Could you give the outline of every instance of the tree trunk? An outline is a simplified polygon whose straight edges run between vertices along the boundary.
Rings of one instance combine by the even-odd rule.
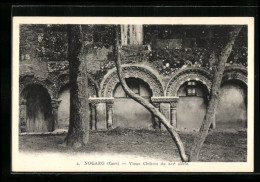
[[[155,116],[159,118],[163,124],[170,134],[172,138],[177,146],[179,153],[181,157],[182,161],[188,161],[188,157],[186,155],[184,146],[178,134],[175,129],[170,123],[164,115],[155,107],[149,102],[140,96],[136,95],[128,86],[126,83],[122,69],[121,65],[120,52],[121,50],[119,44],[119,31],[117,26],[116,39],[116,43],[115,47],[116,51],[115,52],[117,55],[116,66],[119,80],[121,84],[123,89],[128,96],[137,102],[142,105],[148,110]]]
[[[226,45],[222,50],[217,58],[218,64],[215,71],[211,89],[211,93],[209,102],[205,116],[199,132],[197,136],[195,137],[193,146],[192,147],[190,153],[189,161],[198,161],[199,153],[208,133],[208,131],[214,119],[216,109],[218,102],[219,97],[220,87],[221,84],[226,62],[230,54],[233,47],[234,42],[240,31],[242,27],[243,26],[235,26],[233,30],[230,32],[230,36],[228,41]]]
[[[86,59],[84,53],[83,38],[81,25],[68,25],[67,29],[68,43],[68,58],[69,62],[70,82],[70,115],[69,128],[67,136],[65,141],[68,146],[79,147],[87,144],[89,137],[89,115],[88,92],[88,81],[87,74]]]

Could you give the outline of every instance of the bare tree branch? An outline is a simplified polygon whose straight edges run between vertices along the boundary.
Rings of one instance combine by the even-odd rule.
[[[99,85],[91,75],[92,74],[87,73],[87,76],[90,81],[94,84],[96,91],[97,97],[99,97],[99,92],[100,88]]]
[[[212,85],[211,93],[209,102],[205,116],[199,132],[197,136],[195,138],[194,143],[191,149],[190,156],[190,161],[197,161],[198,159],[201,148],[205,140],[209,130],[211,123],[213,122],[219,97],[220,86],[221,84],[226,62],[232,50],[235,41],[242,27],[243,26],[235,26],[233,30],[230,32],[230,36],[228,41],[226,45],[224,47],[221,52],[217,57],[218,64],[215,71],[213,80]]]
[[[163,124],[170,134],[172,138],[177,146],[179,153],[181,157],[182,161],[188,161],[188,158],[185,152],[185,149],[183,144],[180,138],[178,133],[177,133],[175,128],[174,128],[163,114],[155,107],[149,102],[140,96],[135,94],[127,85],[125,80],[123,70],[122,72],[120,53],[121,49],[119,43],[119,31],[117,26],[116,37],[116,44],[115,49],[116,49],[115,53],[117,54],[116,65],[118,77],[123,89],[128,96],[137,102],[142,105],[153,114],[160,119]]]

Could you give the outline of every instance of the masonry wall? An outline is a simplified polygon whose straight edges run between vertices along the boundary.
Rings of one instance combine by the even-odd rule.
[[[177,26],[158,26],[156,27],[145,25],[143,30],[144,36],[143,44],[139,45],[130,45],[126,43],[122,48],[122,63],[148,66],[158,73],[158,77],[162,82],[164,89],[170,79],[177,71],[187,68],[204,68],[211,72],[213,63],[208,48],[211,33],[203,30],[199,27],[195,30],[181,28]],[[20,25],[20,77],[28,76],[32,76],[41,81],[51,80],[53,87],[65,83],[64,75],[68,75],[67,44],[67,37],[65,25]],[[115,67],[114,46],[114,42],[115,34],[113,26],[83,25],[82,27],[84,38],[88,71],[98,84],[100,84],[107,72]],[[244,90],[235,83],[228,83],[223,86],[220,104],[216,117],[217,125],[220,128],[235,128],[244,127],[246,122],[246,94]],[[198,96],[194,97],[186,97],[184,87],[181,87],[179,94],[180,98],[177,110],[177,127],[181,128],[198,129],[204,116],[206,108],[205,98],[205,94],[202,87],[198,89]],[[115,126],[143,127],[149,128],[153,121],[151,114],[135,102],[128,98],[123,98],[119,99],[115,99],[114,112],[115,115],[114,120]],[[243,45],[247,43],[244,39],[246,38],[245,29],[242,33],[237,42],[240,43],[232,52],[227,64],[229,66],[247,66],[247,53]],[[68,128],[69,110],[69,91],[67,90],[61,92],[60,88],[56,88],[60,93],[57,98],[50,98],[62,100],[58,109],[58,129]],[[99,129],[107,129],[106,120],[107,116],[105,103],[97,104],[97,122],[96,127]],[[125,115],[123,119],[129,124],[124,125],[120,120],[122,115]],[[162,107],[170,108],[169,104],[161,104]]]

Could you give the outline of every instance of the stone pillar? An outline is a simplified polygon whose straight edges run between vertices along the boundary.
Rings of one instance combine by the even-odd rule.
[[[170,106],[169,102],[161,102],[160,105],[160,111],[166,118],[170,123],[170,108],[169,104]],[[163,122],[160,122],[160,126],[161,130],[167,130],[163,124],[161,123]]]
[[[25,132],[26,130],[26,111],[27,113],[26,108],[26,100],[22,100],[20,103],[19,112],[20,123],[19,124],[19,131],[21,132]]]
[[[97,97],[93,98],[89,98],[89,102],[91,103],[91,117],[92,129],[99,130],[109,129],[113,128],[113,108],[114,98],[100,97]],[[94,122],[94,126],[93,124]],[[101,106],[103,107],[100,107]]]
[[[112,129],[113,121],[113,103],[109,102],[107,104],[106,102],[107,117],[107,129]]]
[[[96,107],[96,103],[91,103],[91,123],[90,121],[91,124],[90,129],[93,130],[97,130],[97,121],[96,123],[97,119],[97,114]]]
[[[159,129],[160,127],[160,121],[158,117],[154,116],[154,121],[153,125],[154,129]],[[157,102],[153,103],[154,106],[159,110],[160,110],[160,103],[155,103]]]
[[[171,102],[170,105],[171,118],[170,121],[171,125],[175,127],[176,129],[177,127],[177,111],[176,111],[178,100],[175,100]]]
[[[52,99],[51,103],[52,105],[53,122],[54,123],[53,130],[59,129],[58,128],[58,108],[61,101],[62,100]]]
[[[177,114],[176,109],[179,98],[180,97],[176,97],[168,96],[166,97],[153,97],[151,98],[152,102],[160,105],[160,112],[167,118],[171,125],[176,127],[177,125]],[[160,122],[160,126],[161,130],[166,130],[166,129]]]

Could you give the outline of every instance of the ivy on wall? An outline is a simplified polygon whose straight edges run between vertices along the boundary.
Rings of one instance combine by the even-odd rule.
[[[132,64],[146,62],[156,69],[161,74],[165,76],[171,75],[179,69],[190,66],[199,67],[203,67],[207,69],[212,70],[214,66],[214,60],[212,56],[213,51],[217,52],[224,45],[230,26],[200,26],[152,25],[144,25],[144,45],[129,45],[122,48],[122,62],[126,64]],[[65,25],[26,25],[21,27],[20,46],[20,60],[28,60],[32,57],[36,57],[37,60],[49,62],[48,66],[49,72],[54,72],[63,71],[68,68],[66,64],[59,64],[54,62],[60,62],[67,61],[67,37]],[[86,49],[110,49],[114,47],[115,37],[115,25],[83,25],[84,38]],[[244,27],[236,41],[235,45],[227,62],[229,64],[241,65],[247,67],[247,27]],[[113,51],[108,53],[106,58],[101,60],[95,60],[100,62],[100,70],[93,73],[97,81],[105,75],[108,70],[115,67],[115,59]]]
[[[190,66],[199,67],[203,67],[212,71],[215,64],[212,52],[218,53],[222,48],[225,44],[228,36],[229,30],[233,27],[229,26],[187,26],[165,25],[160,26],[156,25],[151,26],[146,24],[144,27],[144,42],[147,44],[151,44],[152,49],[149,54],[149,62],[153,64],[158,69],[159,73],[165,76],[170,75],[177,71],[178,69]],[[228,60],[227,61],[228,65],[239,65],[247,67],[247,27],[245,26],[242,30],[239,37],[237,39],[234,47]],[[159,40],[164,42],[158,44],[160,45],[153,46],[154,42],[157,45]],[[170,43],[177,45],[169,47]],[[182,43],[179,43],[181,39]]]
[[[67,46],[68,48],[67,40],[66,27],[63,25],[47,25],[44,33],[39,33],[38,36],[36,49],[37,51],[37,56],[42,57],[43,57],[49,61],[62,61],[67,60]]]
[[[93,26],[93,37],[94,47],[101,48],[103,47],[108,48],[111,46],[113,46],[115,42],[115,26],[113,25],[97,25]]]
[[[157,67],[160,74],[165,75],[165,76],[170,75],[177,71],[178,69],[187,67],[191,66],[192,67],[202,67],[207,69],[212,70],[215,64],[213,56],[211,50],[203,48],[189,48],[173,49],[169,49],[165,48],[164,50],[154,50],[150,52],[149,57],[149,62],[156,66]],[[247,67],[247,48],[245,47],[238,47],[233,49],[229,58],[226,62],[230,65],[239,65]]]

